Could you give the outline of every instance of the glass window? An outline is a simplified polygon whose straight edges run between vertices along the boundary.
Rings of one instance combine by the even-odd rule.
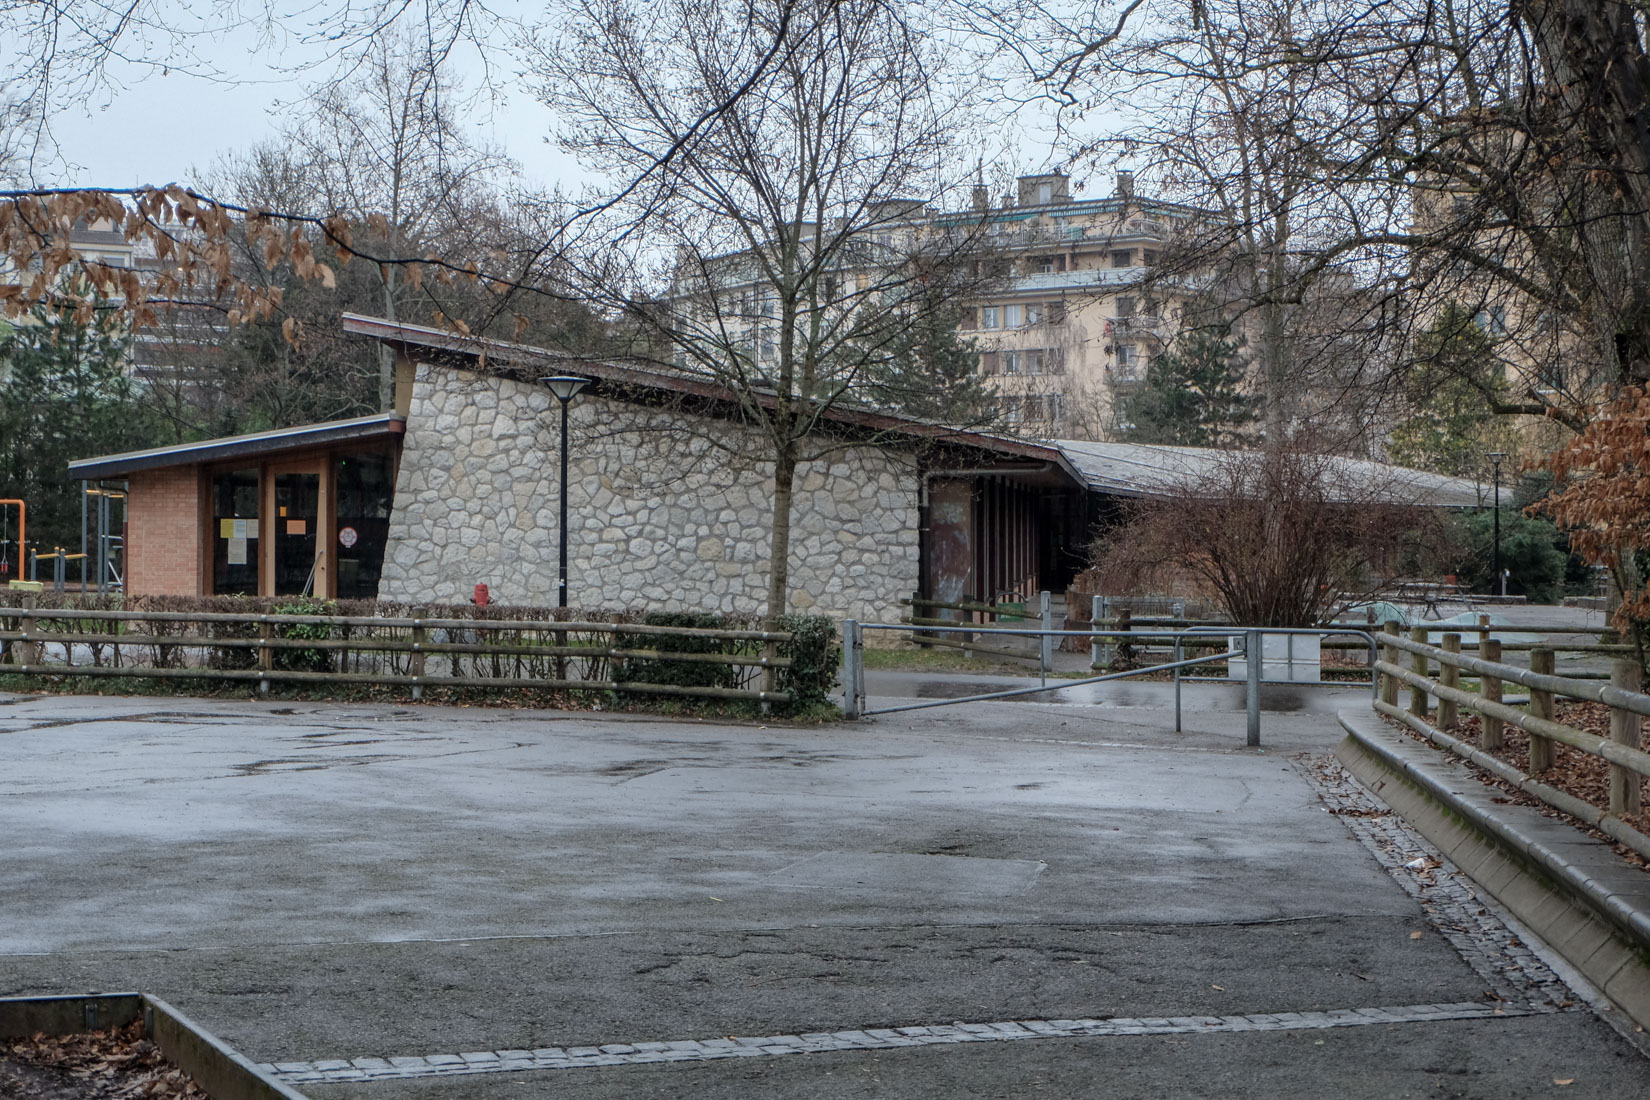
[[[1119,377],[1126,380],[1133,380],[1137,378],[1138,360],[1135,347],[1128,344],[1118,344],[1116,350],[1118,365],[1117,370]]]
[[[1127,250],[1113,250],[1111,253],[1111,263],[1114,268],[1127,268],[1133,266],[1133,249]]]
[[[1137,302],[1135,298],[1130,296],[1125,296],[1116,298],[1117,318],[1129,318],[1135,315]]]
[[[259,472],[257,468],[221,472],[213,476],[211,490],[212,592],[219,595],[257,595],[259,591],[259,487]]]
[[[339,599],[371,599],[377,596],[393,498],[393,462],[389,454],[367,452],[339,457],[337,468],[337,516],[336,529],[337,595]]]
[[[1003,308],[1004,327],[1011,328],[1020,327],[1023,322],[1023,307],[1019,305],[1009,305]]]
[[[981,329],[996,329],[1002,327],[1000,307],[987,306],[981,309]]]
[[[1043,309],[1040,303],[1033,303],[1025,306],[1025,324],[1030,325],[1035,325],[1042,321],[1043,313]]]

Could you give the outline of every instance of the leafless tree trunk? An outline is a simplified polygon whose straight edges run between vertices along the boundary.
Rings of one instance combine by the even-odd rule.
[[[967,82],[942,89],[933,80],[943,63],[939,43],[907,20],[908,9],[881,0],[580,0],[558,41],[541,43],[537,72],[541,95],[567,122],[562,144],[615,182],[618,190],[589,208],[567,243],[589,296],[637,333],[630,355],[652,366],[703,378],[726,395],[744,428],[707,439],[737,461],[772,466],[767,614],[777,617],[787,609],[795,478],[803,465],[842,444],[819,430],[827,411],[855,396],[887,362],[914,317],[945,302],[933,288],[974,278],[975,265],[963,262],[977,240],[978,218],[929,218],[927,204],[967,178],[969,165],[953,153],[955,139],[978,121],[967,113]]]

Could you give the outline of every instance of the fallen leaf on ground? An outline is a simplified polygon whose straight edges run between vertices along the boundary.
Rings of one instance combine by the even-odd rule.
[[[1418,940],[1423,938],[1424,933],[1421,931],[1415,931],[1410,934],[1409,938],[1412,940]]]

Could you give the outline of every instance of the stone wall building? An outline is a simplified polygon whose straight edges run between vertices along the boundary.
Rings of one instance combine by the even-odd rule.
[[[390,345],[398,363],[395,413],[75,462],[70,473],[82,479],[126,479],[129,494],[128,592],[346,596],[433,603],[464,602],[483,583],[495,602],[547,606],[557,603],[559,561],[560,407],[538,378],[577,372],[592,384],[569,405],[568,605],[591,608],[693,609],[753,613],[765,611],[772,523],[772,468],[730,396],[703,379],[603,363],[569,362],[540,349],[465,338],[425,327],[346,315],[345,330]],[[1055,448],[1006,437],[958,431],[851,407],[831,409],[794,484],[788,599],[790,608],[873,621],[894,621],[913,592],[1014,598],[1062,584],[1081,568],[1088,523],[1083,483]]]
[[[539,378],[576,372],[590,383],[569,405],[568,604],[574,608],[764,612],[769,573],[773,473],[729,393],[693,375],[561,359],[549,352],[373,318],[345,316],[345,331],[389,345],[397,361],[394,413],[74,462],[70,473],[85,479],[125,479],[128,497],[126,589],[144,594],[376,597],[414,604],[463,602],[483,583],[497,603],[552,607],[558,601],[561,408]],[[1067,441],[1048,444],[952,429],[842,404],[828,411],[812,440],[817,456],[798,470],[794,487],[788,604],[793,609],[880,622],[898,621],[911,594],[946,601],[1031,599],[1041,588],[1059,592],[1086,565],[1096,522],[1116,513],[1120,498],[1155,494],[1222,461],[1220,451]],[[1399,481],[1418,503],[1471,508],[1481,501],[1473,484],[1410,471]],[[1353,480],[1391,476],[1376,464],[1340,460]]]

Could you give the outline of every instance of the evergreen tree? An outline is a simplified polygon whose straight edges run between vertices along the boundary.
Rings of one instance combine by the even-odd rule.
[[[26,501],[30,541],[45,552],[60,544],[78,552],[80,541],[80,485],[71,479],[67,467],[70,460],[141,448],[154,442],[150,419],[139,405],[125,368],[128,340],[118,319],[99,313],[86,322],[41,311],[0,335],[0,498]],[[12,577],[24,575],[17,550],[11,547]],[[16,538],[15,519],[9,537]]]
[[[917,299],[908,310],[908,323],[899,328],[886,355],[877,358],[871,365],[865,391],[869,400],[878,406],[910,417],[961,427],[978,427],[992,418],[997,399],[980,374],[980,353],[973,341],[960,335],[962,310],[939,297],[944,292],[937,289]]]
[[[1516,449],[1507,425],[1493,412],[1496,401],[1504,400],[1508,389],[1502,363],[1495,353],[1492,340],[1467,309],[1452,301],[1416,340],[1413,365],[1403,380],[1403,396],[1412,414],[1393,429],[1388,446],[1389,457],[1399,464],[1456,476],[1470,476],[1483,470],[1485,451]]]
[[[1232,336],[1227,326],[1192,329],[1178,337],[1173,347],[1150,363],[1143,388],[1123,400],[1121,438],[1133,442],[1210,447],[1231,445],[1241,440],[1244,427],[1257,419],[1257,401],[1242,391],[1246,362],[1241,353],[1243,339]]]

